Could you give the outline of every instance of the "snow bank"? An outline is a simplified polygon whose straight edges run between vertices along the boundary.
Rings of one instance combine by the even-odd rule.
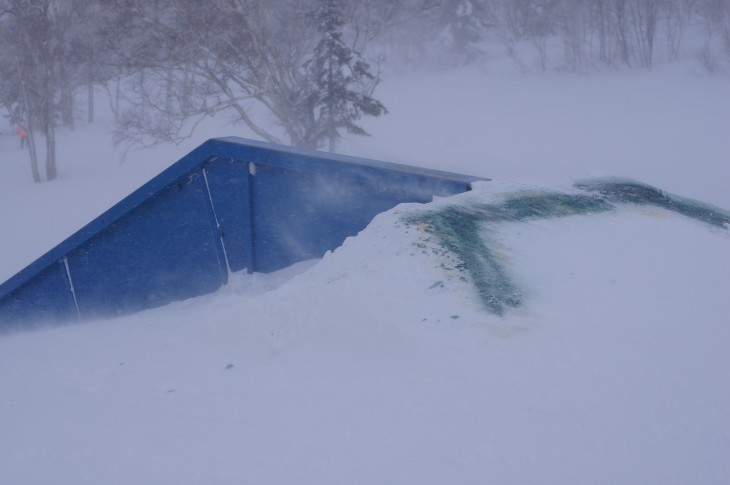
[[[125,318],[0,336],[0,483],[75,483],[280,484],[284,483],[565,484],[730,483],[730,393],[729,388],[730,240],[726,231],[654,206],[627,205],[593,215],[499,223],[480,233],[520,293],[522,302],[499,317],[484,310],[474,286],[460,276],[425,229],[407,225],[402,217],[423,212],[424,206],[402,206],[377,218],[368,229],[313,266],[291,267],[292,274],[240,277],[221,292]],[[487,205],[518,191],[575,191],[563,181],[594,175],[625,176],[729,209],[730,87],[726,78],[699,75],[678,64],[646,72],[603,72],[580,77],[564,74],[508,76],[473,68],[442,73],[401,74],[385,78],[377,93],[391,113],[364,124],[373,137],[342,140],[342,153],[526,183],[491,183],[488,190],[433,204],[430,208],[475,198]],[[103,124],[59,135],[59,182],[31,185],[26,154],[6,131],[0,138],[0,226],[2,230],[0,279],[5,280],[208,137],[250,134],[217,118],[186,145],[133,153],[121,164]]]
[[[729,478],[730,393],[724,381],[730,368],[727,289],[730,285],[730,237],[727,231],[661,208],[633,205],[593,214],[498,223],[481,233],[525,296],[522,305],[499,316],[485,311],[471,282],[448,269],[449,259],[433,245],[428,230],[403,221],[432,208],[477,202],[487,205],[530,187],[500,184],[426,205],[404,205],[380,216],[363,232],[320,261],[289,269],[291,274],[242,276],[221,292],[120,319],[6,335],[0,338],[0,429],[0,483],[295,483],[563,483],[725,483]]]

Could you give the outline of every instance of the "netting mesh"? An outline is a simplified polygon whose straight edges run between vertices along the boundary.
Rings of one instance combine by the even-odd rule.
[[[613,210],[619,204],[631,204],[652,205],[671,210],[718,227],[725,228],[730,225],[730,213],[712,206],[666,193],[656,188],[633,181],[611,180],[589,180],[574,185],[586,193],[573,194],[543,191],[508,195],[503,201],[496,203],[473,203],[449,206],[406,216],[402,219],[406,224],[415,225],[435,237],[437,243],[444,251],[455,259],[454,269],[465,274],[475,287],[480,300],[487,311],[502,316],[510,308],[518,307],[524,299],[520,288],[512,281],[504,264],[483,236],[489,232],[491,224],[502,222],[517,222],[534,219],[583,215]]]

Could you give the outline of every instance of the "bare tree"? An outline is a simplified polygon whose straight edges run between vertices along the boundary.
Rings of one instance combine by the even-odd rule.
[[[86,25],[88,9],[95,0],[0,0],[0,13],[2,17],[0,32],[3,48],[2,55],[6,57],[0,83],[13,88],[4,88],[5,98],[2,102],[11,117],[22,123],[29,133],[34,181],[40,181],[35,154],[35,132],[37,128],[44,136],[46,152],[45,175],[48,181],[54,180],[58,175],[56,159],[56,126],[59,119],[68,127],[73,127],[75,106],[74,93],[80,82],[80,73],[83,62],[79,55],[84,45],[93,43],[94,39],[85,35],[81,26]]]
[[[670,62],[678,60],[680,56],[682,43],[688,22],[691,18],[696,0],[666,0],[664,6],[664,15],[665,33],[667,52],[667,58]]]
[[[662,0],[634,0],[630,5],[630,10],[631,24],[634,38],[634,42],[640,63],[645,68],[650,69],[653,64],[654,48],[657,26]]]
[[[30,134],[31,156],[34,181],[40,181],[35,154],[34,129],[37,125],[46,137],[46,180],[54,180],[57,176],[56,160],[55,127],[56,107],[54,101],[56,90],[56,63],[58,51],[58,43],[52,26],[54,14],[52,0],[4,0],[1,9],[5,15],[2,35],[5,41],[5,48],[14,68],[6,76],[3,82],[13,84],[17,87],[15,103],[21,108],[14,109],[14,116],[23,118],[16,120],[26,126]],[[13,103],[9,100],[5,103]]]
[[[564,64],[566,69],[575,72],[581,71],[587,67],[589,63],[591,46],[590,38],[591,22],[591,14],[588,0],[563,0],[558,14],[559,22],[559,34],[563,41],[564,53]]]
[[[218,113],[232,114],[236,122],[242,123],[263,139],[281,144],[280,132],[267,123],[272,118],[293,145],[312,146],[312,130],[301,116],[303,88],[307,85],[305,63],[312,55],[320,35],[314,14],[317,4],[306,0],[217,0],[203,8],[197,3],[158,0],[155,12],[147,2],[126,0],[127,14],[123,20],[127,31],[139,32],[134,41],[145,46],[133,46],[130,52],[144,51],[143,56],[129,56],[130,65],[135,65],[139,73],[131,87],[134,91],[131,108],[121,115],[115,134],[117,142],[147,145],[163,141],[176,143],[189,136],[201,120]]]
[[[704,45],[698,54],[705,68],[712,73],[720,73],[727,72],[730,67],[730,0],[702,0],[697,7],[698,12],[704,26],[705,34]]]

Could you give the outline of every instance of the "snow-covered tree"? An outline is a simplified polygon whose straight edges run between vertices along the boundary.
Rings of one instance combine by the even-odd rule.
[[[305,71],[302,102],[299,107],[298,112],[306,129],[303,143],[315,149],[326,141],[330,151],[334,151],[342,129],[351,134],[368,135],[366,131],[356,123],[363,115],[378,116],[388,112],[383,104],[372,97],[372,93],[379,80],[363,57],[343,41],[343,27],[342,12],[338,0],[324,0],[323,5],[315,12],[320,38],[311,57],[304,65]]]
[[[482,54],[478,44],[483,40],[486,34],[488,25],[487,16],[487,2],[483,0],[444,0],[436,10],[436,24],[441,26],[439,40],[446,48],[451,58],[451,64],[457,65],[471,62]]]

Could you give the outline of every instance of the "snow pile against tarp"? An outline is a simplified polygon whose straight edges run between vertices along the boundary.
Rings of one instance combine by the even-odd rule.
[[[291,270],[297,275],[234,275],[232,283],[215,293],[113,320],[0,335],[0,483],[173,483],[178,485],[261,483],[472,485],[495,483],[585,485],[676,483],[711,485],[729,483],[730,390],[725,382],[730,371],[729,231],[655,206],[606,202],[616,208],[567,217],[523,218],[515,222],[476,222],[481,240],[521,298],[501,316],[486,310],[466,271],[459,271],[455,254],[445,249],[436,234],[404,220],[448,207],[503,206],[507,201],[541,193],[604,197],[572,186],[479,183],[473,191],[426,204],[404,204],[377,216],[367,228],[318,261]]]
[[[521,289],[513,283],[502,259],[494,254],[486,236],[493,229],[489,226],[499,223],[583,215],[614,210],[617,205],[634,204],[652,206],[676,212],[719,228],[727,228],[730,223],[730,212],[693,200],[670,194],[651,186],[636,181],[615,179],[596,179],[574,183],[579,192],[567,193],[551,191],[524,191],[506,194],[501,201],[486,203],[477,201],[459,204],[447,204],[443,207],[405,216],[404,221],[434,236],[444,260],[444,269],[459,271],[464,279],[468,278],[475,287],[486,310],[502,316],[508,308],[520,306],[523,299]]]

